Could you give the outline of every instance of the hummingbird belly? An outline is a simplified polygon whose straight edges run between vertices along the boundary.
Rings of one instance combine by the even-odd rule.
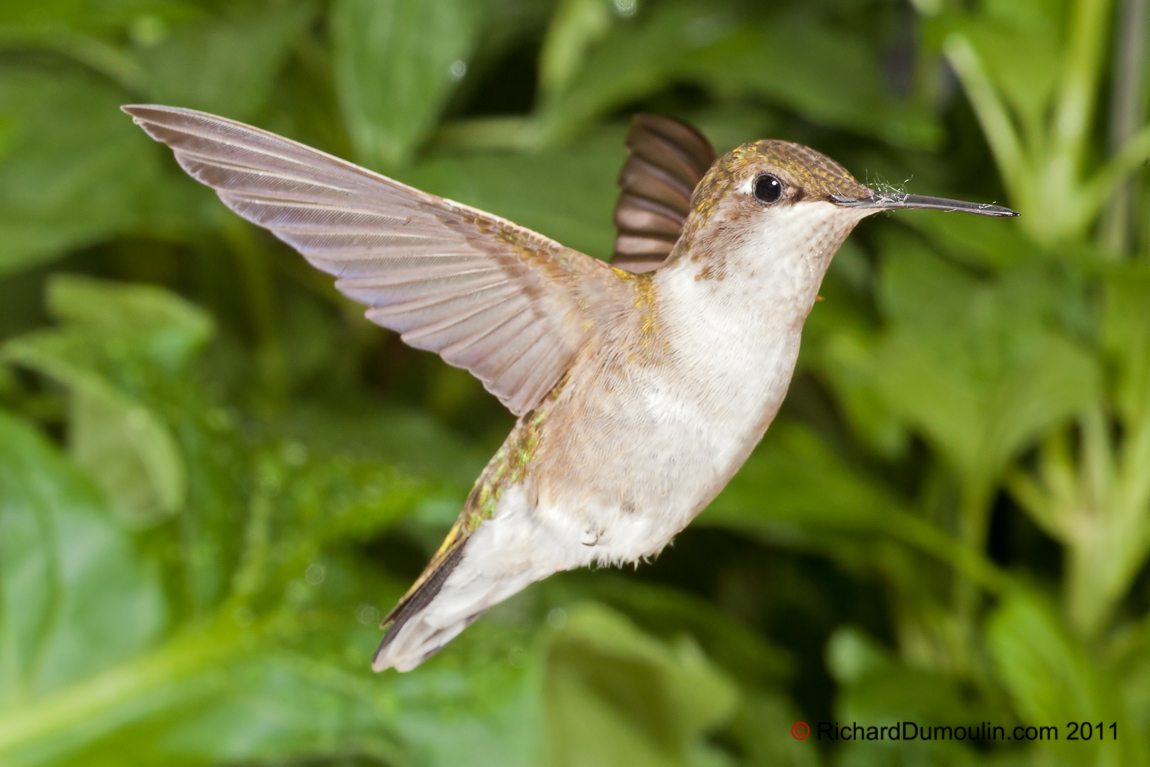
[[[757,444],[782,402],[797,358],[798,334],[776,337],[773,342],[756,345],[753,354],[736,338],[708,338],[704,328],[693,341],[708,353],[693,355],[687,347],[672,351],[659,365],[620,364],[610,356],[578,387],[571,387],[571,397],[558,399],[541,432],[537,467],[533,474],[534,518],[565,550],[559,570],[593,562],[616,564],[655,555],[715,497]]]

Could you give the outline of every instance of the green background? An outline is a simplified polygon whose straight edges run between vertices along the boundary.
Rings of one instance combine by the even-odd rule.
[[[352,0],[316,1],[6,0],[0,7],[0,764],[774,765],[1148,765],[1150,758],[1150,208],[1146,114],[1145,0],[844,1],[632,0]],[[370,674],[378,622],[426,562],[512,420],[475,380],[372,325],[296,254],[231,214],[117,109],[141,101],[199,108],[256,124],[517,222],[600,258],[612,249],[611,213],[630,113],[650,110],[695,122],[721,150],[769,136],[816,146],[873,186],[1009,204],[1023,216],[1009,221],[926,212],[883,215],[863,223],[837,255],[806,328],[800,367],[778,422],[720,498],[651,565],[560,574],[499,606],[412,674]],[[799,742],[789,733],[794,721],[1059,727],[1059,742]],[[1091,740],[1068,741],[1068,722],[1091,722]]]

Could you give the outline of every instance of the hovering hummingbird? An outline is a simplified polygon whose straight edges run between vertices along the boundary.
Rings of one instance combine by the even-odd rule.
[[[557,571],[598,563],[621,564],[656,555],[720,492],[760,440],[782,403],[795,367],[802,328],[834,253],[859,220],[885,209],[929,209],[1014,217],[1009,208],[869,189],[831,159],[807,147],[774,139],[747,143],[718,158],[705,136],[681,122],[649,115],[636,116],[620,181],[614,265],[590,257],[504,219],[422,191],[266,131],[202,112],[161,106],[123,107],[152,138],[170,145],[181,167],[215,191],[227,207],[294,247],[314,266],[336,276],[339,291],[368,306],[367,318],[400,334],[405,342],[472,372],[519,420],[479,477],[452,530],[421,576],[384,620],[385,635],[373,659],[373,669],[410,670],[432,655],[490,607]]]

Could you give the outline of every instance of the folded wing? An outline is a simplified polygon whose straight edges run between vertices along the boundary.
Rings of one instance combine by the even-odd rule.
[[[516,415],[528,412],[553,388],[577,352],[596,331],[595,310],[619,280],[605,264],[496,216],[423,192],[275,134],[202,112],[161,106],[127,106],[123,109],[153,138],[171,146],[180,165],[195,179],[213,188],[228,207],[246,219],[269,230],[304,255],[314,266],[336,276],[336,287],[347,296],[368,306],[367,318],[398,333],[411,346],[437,352],[450,364],[469,370]]]

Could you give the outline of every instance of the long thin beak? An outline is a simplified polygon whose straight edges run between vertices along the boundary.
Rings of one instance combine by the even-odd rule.
[[[1020,215],[1011,209],[998,205],[974,203],[934,197],[893,192],[874,192],[870,197],[856,198],[841,196],[831,196],[831,202],[842,207],[865,208],[880,210],[909,209],[927,209],[971,213],[995,217],[1012,217]]]

